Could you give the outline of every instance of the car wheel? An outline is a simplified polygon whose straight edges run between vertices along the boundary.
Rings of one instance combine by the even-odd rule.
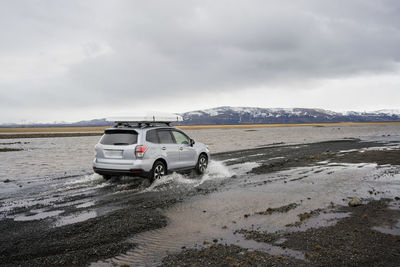
[[[111,179],[111,175],[102,175],[102,177],[106,180],[107,180]]]
[[[167,174],[167,171],[164,163],[160,161],[156,161],[154,164],[150,174],[150,179],[152,182],[156,180],[161,178],[163,176]]]
[[[208,159],[206,155],[202,154],[199,157],[196,167],[196,172],[199,174],[203,174],[206,170],[208,166]]]

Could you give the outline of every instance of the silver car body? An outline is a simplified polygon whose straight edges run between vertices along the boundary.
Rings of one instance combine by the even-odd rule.
[[[196,168],[200,155],[204,153],[209,161],[210,155],[208,147],[202,143],[196,142],[180,130],[170,126],[152,126],[150,125],[140,126],[134,127],[121,126],[107,129],[95,148],[95,158],[93,162],[93,168],[95,172],[104,175],[129,175],[145,177],[149,176],[156,161],[163,161],[168,172],[191,169]]]

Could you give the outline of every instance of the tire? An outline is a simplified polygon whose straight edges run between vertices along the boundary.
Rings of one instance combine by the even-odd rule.
[[[102,177],[106,180],[107,180],[111,179],[111,175],[102,175]]]
[[[206,155],[205,154],[201,154],[199,157],[198,161],[196,165],[196,171],[198,175],[204,174],[208,166],[208,159]]]
[[[151,182],[153,182],[158,179],[159,179],[163,176],[167,174],[167,170],[165,164],[161,161],[156,161],[154,164],[152,169],[150,173],[150,177],[149,177]]]

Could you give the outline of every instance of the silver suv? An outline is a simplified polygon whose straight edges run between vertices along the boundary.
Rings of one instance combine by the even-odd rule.
[[[182,131],[168,125],[163,126],[159,124],[138,124],[134,126],[127,124],[118,125],[113,128],[106,129],[98,144],[95,147],[95,158],[93,164],[93,170],[104,177],[105,179],[109,179],[113,176],[123,176],[127,175],[148,178],[151,182],[173,171],[180,171],[193,169],[199,174],[204,173],[208,165],[210,154],[206,145],[195,141],[189,137]]]

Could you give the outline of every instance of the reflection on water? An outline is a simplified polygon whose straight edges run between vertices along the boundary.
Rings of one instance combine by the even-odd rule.
[[[96,211],[92,210],[93,211],[86,211],[82,212],[67,216],[61,217],[55,224],[56,228],[57,227],[69,224],[80,222],[93,218],[97,217],[98,215]]]
[[[373,230],[375,230],[385,234],[396,235],[396,236],[400,236],[400,221],[398,221],[394,226],[390,228],[388,227],[381,227],[377,226],[373,227]]]
[[[37,210],[36,213],[35,213],[31,215],[20,215],[15,217],[14,220],[17,221],[27,221],[38,220],[58,215],[64,212],[63,210],[55,210],[51,211]],[[29,211],[32,213],[33,211],[34,210]]]

